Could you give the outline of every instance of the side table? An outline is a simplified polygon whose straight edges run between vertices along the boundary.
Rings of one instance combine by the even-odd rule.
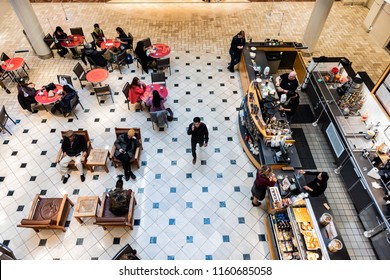
[[[88,169],[92,172],[94,172],[94,167],[98,167],[99,166],[103,167],[106,172],[108,173],[109,171],[107,167],[107,160],[109,157],[109,151],[106,149],[92,149],[88,157],[86,165]]]
[[[79,196],[75,207],[73,216],[75,217],[77,221],[82,225],[83,221],[81,218],[90,217],[96,217],[96,216],[98,205],[101,205],[101,201],[99,197],[97,196]]]

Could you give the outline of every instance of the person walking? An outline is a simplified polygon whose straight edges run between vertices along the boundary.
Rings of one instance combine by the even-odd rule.
[[[196,162],[197,157],[196,154],[196,146],[198,143],[200,147],[205,146],[203,147],[207,147],[209,139],[208,129],[207,128],[206,124],[202,122],[201,121],[199,117],[195,117],[192,122],[189,126],[187,130],[187,134],[192,136],[191,137],[191,147],[193,159],[192,162],[194,165]]]
[[[257,170],[256,178],[253,185],[251,190],[252,196],[250,199],[252,200],[252,206],[257,207],[261,205],[261,202],[265,197],[268,187],[271,187],[275,185],[277,180],[275,175],[273,172],[271,167],[267,165],[262,165],[259,170]]]
[[[231,46],[229,52],[229,53],[231,57],[231,61],[228,67],[229,72],[234,72],[234,66],[240,62],[241,54],[245,44],[246,43],[245,38],[245,33],[244,31],[240,31],[237,35],[234,36],[231,42]]]

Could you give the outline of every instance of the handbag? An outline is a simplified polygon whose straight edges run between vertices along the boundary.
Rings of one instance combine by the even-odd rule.
[[[167,120],[171,122],[172,120],[173,122],[173,112],[170,108],[166,108],[167,114]]]

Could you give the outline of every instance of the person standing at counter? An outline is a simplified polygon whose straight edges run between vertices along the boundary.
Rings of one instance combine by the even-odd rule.
[[[271,187],[275,185],[277,180],[275,175],[273,172],[271,167],[267,165],[262,165],[258,171],[257,169],[256,178],[253,185],[251,190],[252,196],[250,199],[252,200],[252,206],[257,207],[261,205],[261,202],[265,197],[268,187]]]
[[[300,174],[313,175],[317,176],[313,180],[303,187],[308,192],[311,197],[317,197],[323,194],[325,191],[327,187],[327,182],[329,178],[329,176],[327,172],[322,172],[314,171],[316,172],[300,170],[299,173]]]
[[[298,93],[293,91],[289,91],[287,94],[287,100],[284,104],[279,107],[279,110],[284,113],[285,113],[287,120],[290,123],[297,109],[300,102],[300,98]]]
[[[229,53],[231,57],[231,61],[227,69],[231,72],[234,72],[234,66],[240,62],[241,54],[246,42],[245,39],[245,33],[244,31],[240,31],[237,35],[234,36],[231,42],[231,46],[229,52]]]
[[[299,85],[298,80],[297,82],[296,75],[297,75],[295,71],[291,71],[290,73],[286,73],[281,75],[276,78],[276,82],[275,85],[278,93],[281,94],[286,94],[290,91],[294,91],[295,92]]]

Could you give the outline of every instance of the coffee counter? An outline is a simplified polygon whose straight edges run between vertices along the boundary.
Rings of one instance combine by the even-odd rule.
[[[374,249],[379,259],[390,259],[390,246],[389,242],[390,230],[390,223],[387,221],[390,216],[390,205],[385,202],[383,198],[389,191],[381,180],[370,177],[368,173],[373,167],[371,161],[375,156],[375,149],[372,141],[364,138],[365,132],[365,125],[359,126],[355,120],[360,118],[360,116],[356,116],[345,117],[337,104],[339,97],[334,86],[324,82],[322,72],[326,68],[326,64],[337,63],[337,59],[331,58],[328,60],[313,60],[316,64],[314,68],[317,69],[309,73],[305,79],[305,85],[303,86],[311,100],[314,107],[318,125],[323,132],[328,142],[338,167],[335,171],[339,172],[344,181],[347,190],[355,207],[357,214],[363,225]],[[363,81],[363,89],[368,91],[366,98],[371,98],[369,91],[372,87],[372,83],[366,75],[362,75]],[[377,112],[370,112],[370,114],[376,114],[375,122],[388,123],[388,119],[380,117],[381,110],[376,110]],[[350,77],[355,77],[355,73],[349,64],[345,65],[341,61],[339,65],[344,67]],[[362,156],[362,152],[366,150],[370,153],[368,159]]]
[[[275,208],[274,204],[275,188],[284,197],[290,197],[281,187],[283,181],[278,179],[278,184],[273,190],[268,192],[268,210],[269,214],[265,219],[266,232],[270,250],[271,259],[282,259],[286,260],[293,259],[299,259],[346,260],[350,259],[347,249],[343,240],[333,221],[326,227],[319,222],[321,217],[325,213],[334,217],[331,209],[326,209],[325,205],[329,205],[325,196],[305,198],[295,202],[286,208]],[[284,179],[286,175],[297,187],[294,191],[295,196],[302,190],[306,182],[304,177],[297,178],[293,172],[280,171],[276,171],[277,177],[282,176]],[[340,241],[342,245],[338,251],[332,252],[328,247],[332,239],[336,239]],[[311,231],[311,235],[318,239],[315,246],[311,248],[309,246],[313,240],[306,235]],[[334,234],[330,240],[329,231]],[[297,217],[299,210],[302,214]]]

